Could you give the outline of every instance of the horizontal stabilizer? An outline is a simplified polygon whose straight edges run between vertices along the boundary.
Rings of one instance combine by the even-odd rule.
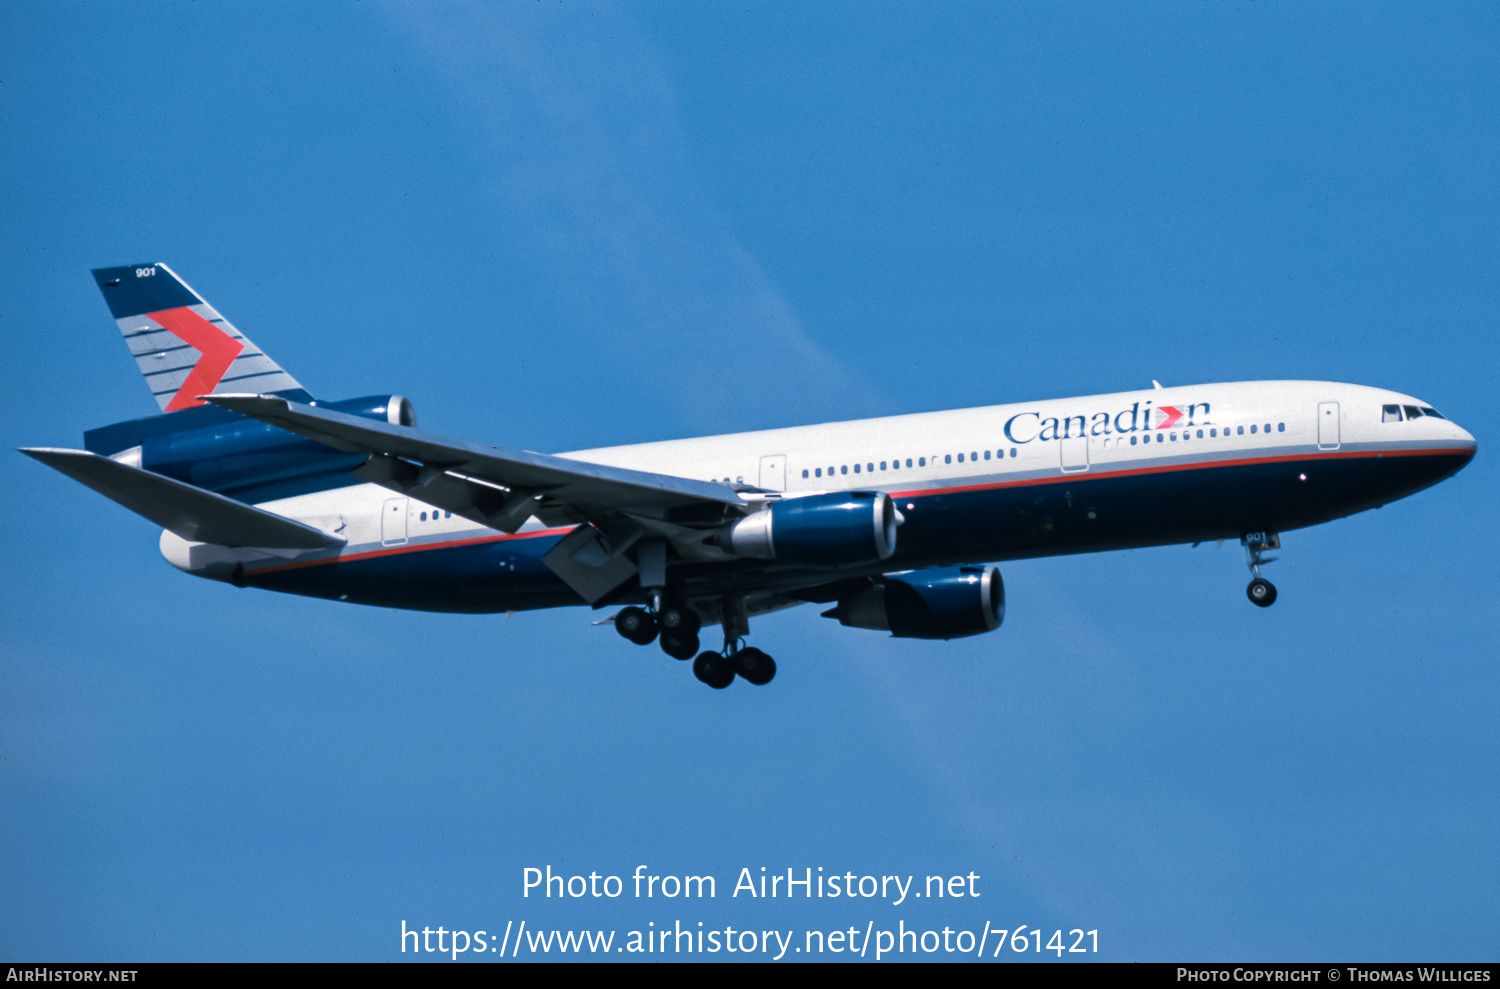
[[[299,522],[228,498],[222,495],[86,451],[43,448],[24,448],[20,451],[57,470],[184,539],[233,547],[245,546],[294,549],[318,549],[343,545],[346,540]]]
[[[505,487],[514,492],[536,492],[549,501],[573,506],[589,517],[691,504],[742,507],[745,503],[731,490],[716,483],[595,464],[558,456],[463,441],[315,407],[276,396],[219,394],[206,396],[207,401],[342,450],[401,458]]]

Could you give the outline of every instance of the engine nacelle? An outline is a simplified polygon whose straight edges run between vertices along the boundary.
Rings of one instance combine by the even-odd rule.
[[[886,575],[881,583],[849,598],[843,599],[823,616],[836,618],[845,626],[888,631],[895,637],[945,640],[979,634],[997,629],[1003,621],[1005,606],[1003,582],[997,566],[948,567]]]
[[[725,527],[720,536],[720,545],[734,554],[815,566],[843,566],[875,562],[888,558],[896,549],[896,528],[903,520],[889,495],[884,492],[853,491],[781,500]]]
[[[346,453],[259,421],[217,409],[191,410],[194,414],[219,420],[206,426],[159,432],[141,438],[138,451],[125,451],[131,464],[213,491],[232,492],[318,474],[352,470],[368,459],[365,453]],[[402,396],[391,395],[316,403],[322,408],[405,426],[416,425],[411,403]],[[161,430],[171,425],[170,415],[143,421]]]

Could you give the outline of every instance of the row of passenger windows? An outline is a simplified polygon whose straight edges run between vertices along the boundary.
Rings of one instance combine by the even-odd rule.
[[[1272,425],[1267,423],[1223,428],[1223,436],[1240,435],[1253,434],[1260,432],[1271,433]],[[1210,438],[1219,438],[1220,428],[1212,427],[1206,430],[1201,428],[1196,430],[1196,439]],[[1158,443],[1179,441],[1178,431],[1171,431],[1166,434],[1156,433],[1154,439]],[[902,468],[902,460],[878,461],[878,469],[882,471]],[[852,465],[852,473],[859,474],[863,471],[874,472],[877,468],[876,462]],[[827,476],[848,475],[851,471],[849,464],[836,468],[831,466],[827,468]],[[802,469],[803,479],[824,477],[824,468]],[[965,462],[965,453],[943,455],[943,463],[948,464]],[[1149,444],[1151,440],[1150,436],[1140,437],[1131,434],[1130,445],[1135,446],[1143,442]],[[994,450],[994,459],[1006,459],[1006,449]],[[981,453],[971,452],[967,456],[970,463],[981,460]],[[1193,431],[1184,429],[1181,436],[1182,441],[1193,439]],[[916,467],[927,467],[927,458],[916,458]],[[991,451],[985,450],[982,455],[983,460],[992,460]],[[1018,455],[1017,448],[1009,448],[1009,456],[1015,459]],[[1276,423],[1277,432],[1285,432],[1285,423]],[[913,468],[913,459],[907,458],[904,462],[906,468]],[[1123,445],[1124,441],[1123,437],[1114,440],[1115,445]],[[1108,447],[1112,441],[1107,437],[1103,444]]]
[[[1247,429],[1250,435],[1260,432],[1270,433],[1273,427],[1268,423],[1263,425],[1253,424],[1248,426],[1224,427],[1222,432],[1225,437],[1233,435],[1246,435]],[[1216,428],[1197,429],[1195,435],[1193,430],[1182,430],[1181,441],[1188,441],[1196,435],[1196,439],[1217,438],[1220,434],[1220,429]],[[1155,434],[1155,442],[1160,443],[1168,441],[1176,442],[1179,438],[1176,431],[1171,431],[1165,435],[1159,432]],[[1130,438],[1130,446],[1138,445],[1138,437],[1133,434]],[[1275,428],[1279,432],[1285,432],[1285,423],[1278,423]],[[1148,435],[1140,438],[1140,441],[1148,445],[1152,438]],[[1125,444],[1122,436],[1115,441],[1115,445],[1120,446]],[[1109,447],[1110,440],[1106,438],[1104,446]]]
[[[438,511],[434,510],[431,514],[433,522],[439,520],[440,516],[450,518],[452,517],[452,512],[441,513]],[[428,513],[424,511],[420,513],[420,521],[428,521]]]
[[[903,463],[901,458],[889,461],[878,461],[878,469],[881,471],[902,469]],[[852,473],[859,474],[863,471],[871,474],[876,471],[877,465],[874,461],[863,464],[852,464]],[[848,475],[851,471],[850,464],[836,468],[831,466],[826,469],[829,477],[839,474]],[[810,471],[803,468],[802,478],[824,477],[824,468],[814,468]],[[994,450],[993,459],[1006,459],[1006,449]],[[915,458],[915,467],[927,467],[928,457]],[[978,462],[981,458],[981,454],[975,450],[967,455],[970,461]],[[954,462],[955,454],[944,455],[944,463],[950,464]],[[982,453],[982,460],[992,460],[992,452],[987,450]],[[913,468],[914,462],[912,458],[906,458],[903,465],[907,468]],[[960,453],[955,456],[960,464],[965,462],[966,454]],[[1009,456],[1013,458],[1018,457],[1018,450],[1010,447]],[[933,461],[935,466],[937,461],[934,456]]]

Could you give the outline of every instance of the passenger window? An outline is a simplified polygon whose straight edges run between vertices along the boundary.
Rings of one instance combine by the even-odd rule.
[[[912,468],[912,462],[911,458],[906,458],[905,464],[907,468]]]
[[[815,477],[822,477],[822,468],[816,468],[815,471]]]
[[[1382,423],[1401,422],[1401,406],[1394,404],[1387,404],[1382,406]]]
[[[1251,434],[1255,434],[1257,430],[1256,426],[1252,424],[1250,427]]]
[[[991,454],[989,450],[986,450],[984,454],[984,459],[987,461],[991,459]]]
[[[1018,452],[1017,448],[1010,448],[1010,454],[1011,458],[1015,458],[1018,456]]]
[[[1130,438],[1131,445],[1137,445],[1137,437],[1133,435]]]
[[[887,462],[881,460],[880,465],[880,469],[883,471],[887,469]]]
[[[1268,423],[1263,426],[1263,432],[1267,433],[1271,432],[1271,425]]]
[[[1156,436],[1156,442],[1161,443],[1165,441],[1165,437],[1161,434],[1159,432]]]
[[[1403,407],[1405,414],[1405,418],[1409,421],[1421,417],[1422,413],[1420,407],[1407,405]]]
[[[963,464],[964,460],[964,454],[961,453],[957,455],[958,457],[958,462]]]
[[[452,513],[452,511],[445,512],[445,518],[450,518],[452,517]]]
[[[1278,428],[1278,432],[1285,432],[1285,426],[1284,422],[1282,423],[1278,423],[1277,430]]]
[[[426,522],[427,518],[427,514],[425,511],[420,513],[420,521]]]
[[[1244,427],[1240,425],[1237,429],[1237,435],[1244,435]]]
[[[802,478],[805,479],[809,478],[809,472],[806,468],[802,472]]]
[[[926,458],[919,458],[919,466],[926,467]]]
[[[970,452],[970,460],[973,461],[979,460],[977,452]]]
[[[1200,439],[1204,436],[1202,428],[1196,431],[1196,437]]]
[[[1210,430],[1210,438],[1217,438],[1217,429],[1215,428]]]
[[[1175,431],[1172,431],[1169,435],[1169,439],[1174,442],[1178,439]]]
[[[849,466],[845,465],[840,467],[841,474],[848,475],[848,467]]]
[[[861,465],[855,463],[854,468],[854,472],[857,474],[861,472]]]
[[[874,471],[875,467],[873,462],[867,464],[867,471],[872,472]]]
[[[945,455],[944,460],[945,464],[952,464],[952,455]]]

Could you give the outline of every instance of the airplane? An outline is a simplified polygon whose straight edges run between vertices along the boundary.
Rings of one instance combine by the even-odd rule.
[[[1267,608],[1278,594],[1261,572],[1284,533],[1380,506],[1445,480],[1476,454],[1476,439],[1423,400],[1380,388],[1320,381],[1257,381],[1172,387],[915,414],[548,454],[442,436],[417,429],[412,403],[398,393],[337,401],[316,399],[162,262],[95,269],[96,281],[161,413],[85,431],[83,450],[25,447],[22,451],[161,526],[160,552],[173,567],[202,578],[343,602],[438,612],[493,613],[579,605],[620,609],[601,621],[638,646],[655,642],[711,687],[772,681],[774,658],[745,642],[751,617],[811,602],[845,626],[910,638],[951,639],[995,631],[1005,618],[1004,585],[996,563],[1035,557],[1233,539],[1248,553],[1250,601]],[[724,647],[700,651],[700,630],[720,625]]]

